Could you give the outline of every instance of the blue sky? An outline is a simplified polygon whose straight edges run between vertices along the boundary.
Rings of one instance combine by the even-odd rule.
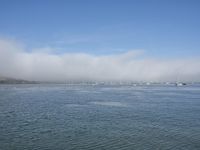
[[[55,53],[80,52],[98,55],[114,54],[137,49],[144,50],[146,55],[160,58],[167,57],[165,58],[193,57],[200,56],[200,2],[199,0],[97,0],[50,0],[46,1],[36,0],[0,0],[0,37],[5,38],[14,39],[23,43],[27,46],[27,50],[32,51],[33,48],[39,48],[48,47],[53,48]]]

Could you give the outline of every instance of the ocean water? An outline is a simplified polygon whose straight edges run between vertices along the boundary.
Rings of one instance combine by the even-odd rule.
[[[0,150],[93,150],[149,150],[200,150],[200,86],[186,86],[182,87],[166,86],[139,86],[135,87],[129,86],[109,86],[75,85],[71,86],[62,84],[36,84],[34,85],[0,85]]]

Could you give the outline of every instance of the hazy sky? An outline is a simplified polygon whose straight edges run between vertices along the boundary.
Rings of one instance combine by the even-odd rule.
[[[200,28],[200,0],[98,0],[50,0],[46,1],[36,0],[0,0],[0,76],[6,76],[38,80],[57,80],[80,79],[105,80],[175,80],[200,81]]]

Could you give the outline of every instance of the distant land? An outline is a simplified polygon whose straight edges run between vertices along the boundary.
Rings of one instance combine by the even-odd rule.
[[[0,84],[36,84],[40,82],[35,81],[31,81],[19,79],[10,78],[8,77],[4,77],[0,76]]]
[[[59,84],[76,85],[129,85],[133,86],[152,85],[179,85],[183,83],[185,83],[182,85],[192,85],[196,84],[199,85],[200,83],[200,82],[185,82],[187,83],[181,82],[164,82],[142,81],[138,82],[130,81],[93,81],[85,80],[73,81],[75,80],[66,81],[60,82],[62,81],[33,81],[21,79],[12,78],[10,77],[6,77],[0,76],[0,84]]]

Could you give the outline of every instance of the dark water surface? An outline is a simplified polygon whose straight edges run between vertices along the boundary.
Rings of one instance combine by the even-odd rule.
[[[21,150],[25,149],[35,150],[39,149],[44,150],[95,150],[93,149],[102,150],[142,150],[146,149],[157,150],[169,150],[173,149],[182,150],[200,150],[200,87],[196,86],[177,87],[163,86],[142,86],[138,87],[124,86],[83,86],[78,85],[74,86],[58,85],[0,85],[0,150]]]

